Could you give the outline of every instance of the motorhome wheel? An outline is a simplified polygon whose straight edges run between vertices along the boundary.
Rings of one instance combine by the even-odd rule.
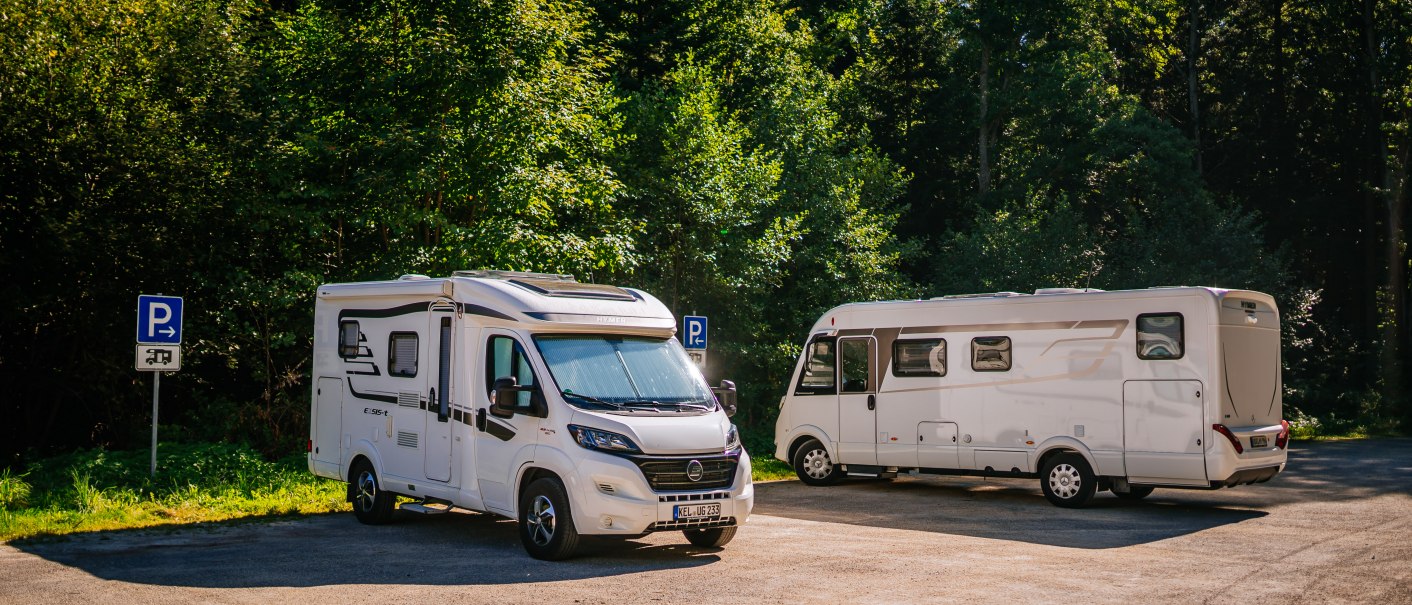
[[[396,495],[382,490],[377,476],[371,465],[364,460],[356,465],[351,474],[354,480],[352,484],[352,502],[355,515],[360,522],[371,525],[385,524],[392,520]]]
[[[801,446],[795,453],[793,460],[793,465],[801,481],[808,485],[817,486],[831,485],[841,480],[844,474],[840,467],[833,463],[822,443],[817,440],[810,440]]]
[[[542,478],[536,480],[527,487],[521,499],[519,516],[520,534],[523,546],[532,557],[543,560],[560,560],[572,557],[577,548],[579,537],[573,523],[567,496],[562,484],[557,478]]]
[[[1097,480],[1086,460],[1080,455],[1073,453],[1062,453],[1049,458],[1044,465],[1040,480],[1045,497],[1054,505],[1067,508],[1080,508],[1087,504],[1096,492]]]
[[[1143,499],[1152,493],[1155,488],[1151,486],[1130,486],[1129,491],[1125,492],[1114,492],[1116,496],[1121,499],[1134,501]]]
[[[700,529],[691,529],[683,530],[684,535],[690,543],[698,547],[719,548],[730,542],[736,533],[736,526],[731,527]]]

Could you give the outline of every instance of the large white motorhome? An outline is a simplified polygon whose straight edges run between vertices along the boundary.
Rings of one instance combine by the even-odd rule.
[[[678,529],[695,545],[718,547],[729,541],[753,507],[750,461],[728,416],[736,409],[733,383],[712,390],[675,339],[676,320],[659,300],[639,290],[576,282],[572,276],[465,270],[443,279],[410,274],[394,281],[320,285],[316,300],[309,466],[313,474],[347,481],[355,515],[366,524],[391,521],[398,495],[413,498],[401,510],[436,514],[454,507],[518,518],[523,545],[534,558],[561,559],[573,555],[580,534],[630,537]]]
[[[1145,497],[1156,487],[1209,489],[1268,481],[1285,467],[1289,435],[1288,423],[1282,419],[1279,316],[1272,296],[1251,291],[1179,287],[1126,291],[1043,289],[1032,295],[1007,292],[911,301],[847,304],[826,312],[814,326],[782,403],[776,428],[777,458],[791,463],[804,483],[825,486],[848,475],[893,476],[898,472],[1038,478],[1047,500],[1058,506],[1081,507],[1103,488],[1129,500]]]

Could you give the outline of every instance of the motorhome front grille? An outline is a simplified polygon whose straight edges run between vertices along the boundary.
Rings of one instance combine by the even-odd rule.
[[[398,431],[396,440],[398,445],[400,446],[412,448],[417,448],[418,446],[419,435],[414,432]]]
[[[717,455],[697,457],[652,457],[644,456],[632,458],[654,491],[689,491],[725,488],[730,486],[733,482],[738,464],[738,457],[733,455]],[[701,468],[695,469],[691,462],[698,462]]]
[[[677,494],[659,495],[659,502],[665,503],[676,502],[683,502],[709,500],[728,500],[731,496],[730,492],[721,491],[717,492],[684,494]]]
[[[707,528],[735,526],[737,524],[734,517],[715,517],[713,518],[708,518],[652,523],[647,529],[648,532]]]

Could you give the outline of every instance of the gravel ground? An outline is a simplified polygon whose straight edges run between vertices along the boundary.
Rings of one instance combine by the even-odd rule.
[[[404,515],[393,526],[363,527],[349,513],[267,522],[110,532],[0,545],[0,603],[216,603],[323,602],[427,603],[439,600],[481,603],[719,603],[1126,602],[1280,604],[1290,602],[1412,603],[1412,439],[1296,444],[1286,473],[1266,484],[1214,491],[1159,490],[1143,502],[1129,503],[1101,493],[1089,509],[1069,510],[1052,507],[1041,497],[1037,481],[939,477],[857,480],[829,488],[809,488],[795,481],[758,484],[756,512],[725,549],[691,548],[678,533],[652,535],[638,540],[590,542],[581,557],[560,564],[535,561],[523,553],[512,522],[478,514]]]

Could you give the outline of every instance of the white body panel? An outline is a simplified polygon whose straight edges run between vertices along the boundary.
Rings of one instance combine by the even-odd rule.
[[[316,475],[348,481],[350,467],[361,457],[373,466],[385,491],[448,503],[457,507],[515,517],[526,477],[553,473],[564,483],[579,534],[632,535],[679,528],[673,517],[673,502],[721,503],[720,523],[743,524],[753,505],[750,462],[743,449],[725,450],[730,421],[719,407],[708,413],[654,415],[587,412],[565,402],[533,339],[536,334],[597,334],[671,339],[677,322],[657,298],[631,290],[633,300],[602,300],[544,295],[502,279],[453,277],[320,286],[316,303],[309,465]],[[684,468],[690,459],[729,458],[735,466],[727,484],[701,489],[653,489],[635,458],[581,447],[566,426],[576,424],[625,435],[642,449],[636,459],[679,461]],[[491,413],[487,344],[494,337],[507,337],[523,346],[525,360],[546,401],[543,417],[519,413],[503,418]],[[404,340],[416,335],[414,374],[393,375],[393,336]],[[359,349],[352,356],[339,349],[343,322],[356,322]],[[448,323],[446,362],[442,363],[442,320]],[[440,415],[443,396],[447,414]]]
[[[877,340],[874,368],[878,379],[865,392],[829,396],[800,382],[813,345],[806,345],[781,408],[776,428],[777,457],[788,462],[796,448],[808,438],[818,439],[839,464],[941,472],[1008,475],[1037,473],[1047,453],[1066,449],[1082,454],[1099,477],[1124,478],[1132,483],[1180,487],[1214,487],[1264,469],[1272,476],[1283,467],[1287,449],[1274,447],[1281,428],[1278,317],[1272,297],[1257,292],[1200,288],[1162,288],[1146,290],[972,297],[843,305],[827,312],[812,329],[809,343],[867,337]],[[944,354],[933,348],[932,372],[945,375],[899,375],[894,347],[924,341],[927,347],[944,339]],[[1146,359],[1139,357],[1138,317],[1148,326],[1143,343],[1149,356],[1161,356],[1161,346],[1182,345],[1179,358]],[[1180,315],[1170,342],[1151,331],[1152,321]],[[1242,454],[1212,426],[1225,425],[1243,444]],[[1268,447],[1251,448],[1251,436],[1267,436]],[[857,402],[873,397],[874,412]],[[1007,353],[1009,369],[995,370]],[[871,444],[859,437],[871,426]],[[843,426],[834,425],[835,404]]]

